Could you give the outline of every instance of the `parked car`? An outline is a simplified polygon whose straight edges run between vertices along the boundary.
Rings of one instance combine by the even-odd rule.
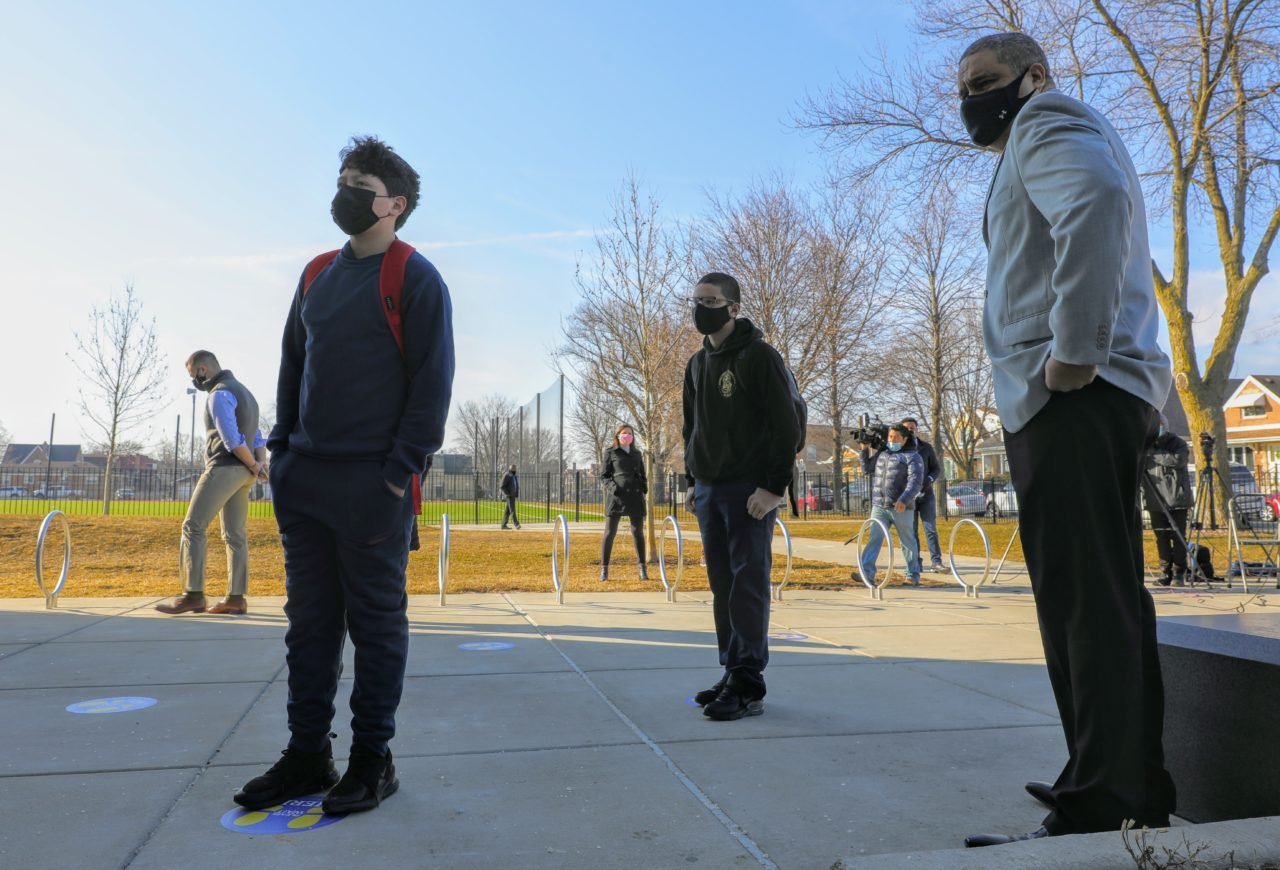
[[[869,512],[871,503],[870,480],[865,477],[860,477],[849,482],[845,487],[847,503],[850,508],[861,513]]]
[[[26,498],[30,495],[24,487],[20,486],[6,486],[0,488],[0,498],[7,498],[11,499]]]
[[[1273,520],[1280,521],[1280,492],[1273,493],[1266,497],[1266,504],[1271,510]]]
[[[117,489],[114,495],[114,499],[119,500],[131,500],[136,498],[135,491],[131,488],[123,488]]]
[[[995,518],[1018,513],[1017,495],[1011,482],[998,487],[992,495],[987,500],[986,510]]]
[[[834,492],[828,484],[810,482],[803,500],[804,507],[809,511],[828,511],[834,509]]]
[[[947,487],[945,501],[948,516],[975,516],[984,514],[987,509],[987,499],[984,493],[976,488],[963,485],[956,485]]]
[[[82,490],[76,490],[66,486],[60,485],[52,485],[38,489],[34,494],[36,498],[57,499],[82,498],[84,494]]]

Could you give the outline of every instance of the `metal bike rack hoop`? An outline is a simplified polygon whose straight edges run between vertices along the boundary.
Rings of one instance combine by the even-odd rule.
[[[956,523],[951,532],[948,549],[948,560],[951,573],[964,590],[967,598],[977,598],[979,589],[987,580],[991,573],[991,550],[989,538],[985,532],[977,522],[969,518],[965,518]],[[984,546],[985,558],[985,563],[983,575],[976,583],[970,584],[965,581],[961,575],[955,560],[955,542],[957,533],[966,524],[974,527],[978,532]]]
[[[674,516],[669,515],[662,521],[658,542],[658,568],[660,579],[666,593],[666,601],[675,602],[678,588],[684,569],[683,534]],[[666,532],[668,524],[673,529],[677,551],[677,561],[674,578],[669,580],[666,566],[665,551]]]
[[[446,607],[446,594],[449,572],[450,540],[450,525],[448,513],[441,513],[441,540],[438,563],[438,574],[439,606]]]
[[[789,581],[792,570],[793,560],[793,548],[792,541],[787,524],[779,517],[775,523],[782,533],[786,548],[786,561],[782,580],[775,584],[771,583],[771,592],[774,600],[781,602],[783,590]]]
[[[991,581],[994,586],[998,581],[1014,542],[1018,539],[1020,529],[1020,519],[1015,525],[1008,543],[997,566]]]
[[[883,588],[888,582],[894,566],[894,553],[893,542],[888,526],[883,522],[872,517],[868,517],[860,526],[856,539],[856,548],[855,557],[859,567],[859,573],[861,577],[863,542],[867,530],[874,524],[880,527],[884,538],[884,546],[888,548],[888,564],[883,574],[883,578],[879,584],[869,583],[866,578],[862,576],[862,582],[869,588],[872,600],[883,600]]]
[[[58,596],[64,587],[68,577],[71,558],[71,537],[68,519],[62,511],[53,510],[44,518],[39,531],[35,557],[36,581],[45,599],[46,609],[56,609]],[[63,530],[63,558],[59,578],[55,586],[50,590],[46,585],[43,573],[43,557],[46,538],[55,518],[61,518]]]
[[[558,514],[553,525],[553,536],[551,554],[552,578],[555,591],[557,604],[563,604],[564,596],[564,588],[567,582],[569,570],[569,535],[567,522],[563,514]],[[558,549],[562,551],[563,559],[563,567],[558,559]]]

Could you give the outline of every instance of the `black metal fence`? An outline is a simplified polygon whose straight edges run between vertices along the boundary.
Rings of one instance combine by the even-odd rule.
[[[0,514],[42,514],[57,508],[69,514],[101,514],[103,497],[103,474],[99,468],[41,468],[2,466],[0,470]],[[574,522],[599,521],[604,513],[604,486],[596,476],[584,470],[567,470],[563,475],[552,472],[520,475],[519,514],[521,521],[548,522],[561,513]],[[482,472],[448,473],[433,470],[424,477],[422,522],[435,523],[446,512],[453,523],[497,523],[505,506],[494,474]],[[183,516],[199,475],[199,471],[181,468],[113,471],[110,514],[125,516]],[[870,512],[870,480],[862,474],[846,473],[837,480],[831,474],[799,474],[795,498],[801,519],[865,518]],[[988,522],[1013,521],[1018,513],[1016,494],[1006,478],[947,480],[939,505],[939,518],[979,517]],[[1236,469],[1233,480],[1237,503],[1251,513],[1280,513],[1280,475],[1244,478]],[[661,475],[651,484],[659,518],[670,514],[680,521],[693,520],[686,508],[684,476],[672,473]],[[259,482],[251,490],[250,516],[271,516],[270,486]],[[1226,512],[1221,505],[1215,506],[1219,526],[1226,526]]]

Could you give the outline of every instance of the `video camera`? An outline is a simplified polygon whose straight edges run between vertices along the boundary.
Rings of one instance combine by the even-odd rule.
[[[873,419],[869,414],[862,414],[857,418],[856,427],[850,431],[851,438],[857,443],[867,445],[873,450],[880,450],[886,446],[889,426],[881,421],[878,417]]]
[[[1213,436],[1206,432],[1201,432],[1199,435],[1199,444],[1201,452],[1207,464],[1211,465],[1216,440]]]

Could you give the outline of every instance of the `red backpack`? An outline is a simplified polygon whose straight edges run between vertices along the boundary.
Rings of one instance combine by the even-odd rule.
[[[400,302],[406,264],[415,249],[397,238],[385,254],[380,268],[379,283],[379,293],[382,298],[382,309],[402,357],[404,352],[403,324],[400,312]],[[318,275],[336,258],[340,251],[334,250],[315,257],[305,268],[302,289],[303,298]],[[415,473],[410,481],[415,513],[420,515],[422,511],[421,475]]]

